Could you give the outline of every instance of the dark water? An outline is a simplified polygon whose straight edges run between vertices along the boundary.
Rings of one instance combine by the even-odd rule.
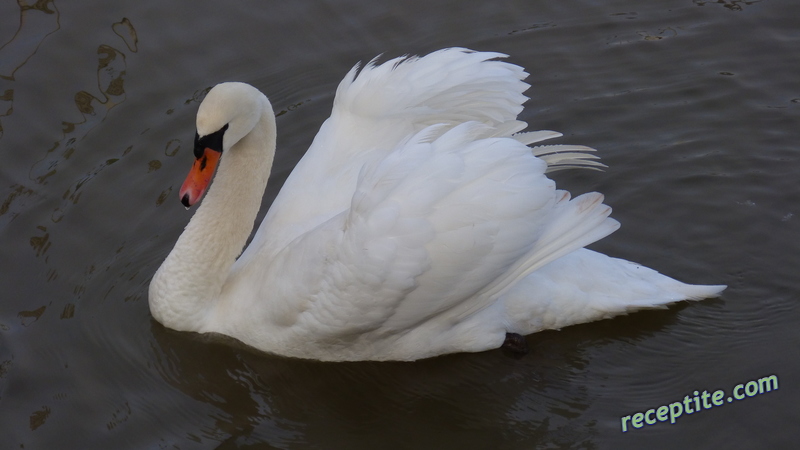
[[[794,0],[544,1],[269,2],[43,1],[35,4],[0,2],[0,337],[0,447],[9,449],[382,448],[787,448],[800,438],[800,330],[800,279],[797,275],[800,219],[800,4]],[[534,128],[564,131],[564,142],[594,146],[610,168],[605,172],[559,172],[557,182],[574,193],[601,190],[624,227],[592,248],[642,263],[690,283],[728,283],[723,297],[530,336],[531,355],[517,361],[499,351],[447,356],[419,362],[327,364],[270,357],[227,343],[167,330],[149,318],[146,293],[149,280],[191,215],[177,202],[177,190],[190,164],[194,114],[203,90],[223,80],[247,81],[266,91],[279,113],[279,154],[265,201],[266,207],[330,110],[334,88],[351,65],[379,54],[425,53],[449,45],[504,52],[530,72],[531,101],[522,116]],[[780,389],[636,429],[621,430],[622,417],[677,402],[696,391],[726,391],[774,373]]]

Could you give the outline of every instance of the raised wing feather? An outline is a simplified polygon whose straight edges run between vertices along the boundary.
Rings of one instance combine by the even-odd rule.
[[[246,261],[249,253],[274,253],[294,239],[348,208],[362,167],[380,160],[399,145],[429,126],[441,124],[436,132],[440,134],[460,123],[476,121],[493,127],[495,136],[509,136],[527,125],[515,119],[527,97],[522,94],[529,86],[521,80],[528,76],[521,67],[493,59],[506,56],[498,53],[480,53],[457,48],[438,51],[423,57],[396,58],[379,65],[372,61],[359,71],[355,66],[338,86],[331,117],[325,121],[308,151],[289,176],[244,256]]]

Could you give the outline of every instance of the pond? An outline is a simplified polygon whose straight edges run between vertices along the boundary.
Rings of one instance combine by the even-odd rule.
[[[0,376],[0,434],[8,449],[404,448],[467,449],[608,448],[786,448],[800,437],[800,321],[798,264],[800,220],[800,5],[794,0],[537,1],[269,2],[43,0],[38,2],[0,2]],[[246,81],[268,94],[278,115],[278,152],[259,221],[330,111],[336,86],[351,66],[382,54],[384,59],[456,46],[505,53],[529,72],[529,101],[520,117],[533,128],[564,132],[558,142],[593,146],[608,168],[604,171],[564,171],[553,174],[558,186],[574,194],[601,191],[623,228],[590,248],[641,263],[688,283],[729,285],[720,297],[527,336],[530,354],[517,360],[500,351],[451,355],[410,363],[321,363],[266,355],[232,342],[168,330],[152,319],[147,304],[147,284],[192,215],[179,203],[177,192],[191,163],[196,108],[208,88],[222,81]]]

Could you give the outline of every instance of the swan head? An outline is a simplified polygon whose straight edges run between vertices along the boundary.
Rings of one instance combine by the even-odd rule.
[[[266,98],[259,90],[249,84],[238,82],[225,82],[214,86],[208,93],[199,107],[196,120],[197,134],[200,139],[218,132],[227,127],[221,142],[222,146],[221,151],[228,150],[254,128],[260,118]]]
[[[187,209],[198,201],[202,197],[209,185],[222,154],[231,148],[245,136],[252,131],[260,119],[265,107],[271,108],[267,99],[259,90],[245,83],[235,82],[225,82],[217,85],[210,90],[199,107],[196,120],[197,131],[194,144],[195,161],[179,193],[181,201]]]

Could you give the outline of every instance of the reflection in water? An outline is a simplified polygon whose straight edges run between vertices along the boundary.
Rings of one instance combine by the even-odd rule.
[[[11,185],[11,191],[9,194],[0,206],[0,217],[5,215],[10,212],[12,203],[19,197],[26,197],[30,196],[35,192],[31,189],[20,185]],[[2,220],[0,220],[0,226],[2,226],[9,222],[20,213],[18,211],[11,211],[11,213]]]
[[[699,6],[703,6],[709,3],[715,4],[719,4],[728,9],[732,11],[742,11],[744,6],[748,6],[757,3],[761,2],[761,0],[717,0],[713,1],[709,0],[693,0],[695,4]]]
[[[75,308],[75,304],[71,303],[67,303],[64,307],[61,314],[60,319],[69,319],[73,317],[74,316]]]
[[[126,72],[126,54],[109,45],[100,44],[97,51],[96,83],[101,97],[82,90],[74,94],[75,104],[83,119],[78,122],[63,121],[62,138],[45,151],[41,158],[30,167],[28,178],[34,185],[14,184],[0,207],[0,216],[4,216],[2,224],[7,224],[25,210],[25,199],[38,196],[36,185],[44,186],[55,180],[57,186],[65,186],[62,191],[60,204],[56,204],[49,217],[51,223],[37,224],[35,234],[28,239],[37,257],[44,257],[44,263],[48,262],[47,253],[53,243],[53,227],[63,219],[69,206],[78,204],[85,186],[100,173],[133,150],[130,145],[115,158],[106,158],[73,180],[57,179],[59,164],[65,164],[81,152],[79,145],[92,129],[101,124],[112,109],[125,101],[124,77]],[[47,36],[58,29],[58,11],[51,2],[45,1],[32,6],[20,2],[21,14],[20,29],[11,41],[0,49],[0,57],[9,54],[17,58],[0,58],[4,62],[2,78],[14,81],[13,73],[30,59]],[[135,29],[127,18],[111,26],[132,52],[136,51],[137,39]],[[60,318],[72,318],[75,311],[74,304],[66,304]],[[41,20],[50,17],[55,28],[45,34]],[[24,324],[31,321],[31,311],[23,311],[18,314]],[[58,278],[54,268],[48,272],[48,280]],[[13,90],[7,90],[4,98],[13,99]],[[11,61],[16,61],[10,70],[6,68]],[[38,31],[25,31],[32,27]],[[37,23],[30,18],[41,19]],[[9,116],[14,109],[9,108]],[[39,40],[32,41],[37,35]]]
[[[85,292],[85,287],[98,273],[91,264],[81,275],[82,258],[94,256],[71,254],[67,265],[59,265],[66,247],[72,249],[84,247],[74,241],[82,236],[61,223],[70,208],[78,204],[87,187],[100,173],[130,153],[134,147],[128,146],[112,157],[82,143],[92,130],[102,125],[112,110],[126,100],[125,79],[129,55],[138,51],[138,38],[131,20],[124,19],[111,25],[113,39],[119,36],[123,43],[97,44],[97,61],[86,86],[97,86],[73,94],[75,108],[80,115],[80,120],[61,120],[60,139],[44,147],[23,149],[32,156],[26,166],[17,166],[15,182],[1,187],[8,189],[0,201],[0,229],[8,230],[13,220],[26,213],[31,216],[15,223],[16,228],[28,227],[28,231],[17,231],[27,237],[28,248],[45,268],[41,268],[43,279],[49,282],[59,279],[59,271],[66,271],[65,280],[73,289],[54,296],[37,295],[19,299],[16,313],[11,313],[9,318],[16,316],[16,323],[30,332],[53,326],[52,315],[61,320],[74,318]],[[60,29],[60,13],[52,0],[38,1],[34,4],[19,0],[20,16],[19,29],[0,49],[0,119],[7,125],[14,113],[15,83],[23,83],[20,69],[31,60],[41,48],[48,44],[47,37]],[[28,410],[30,430],[40,432],[54,426],[50,423],[64,410],[42,403],[36,411]],[[119,276],[134,284],[135,293],[125,292],[125,301],[139,300],[146,281],[138,280],[138,267],[118,269]],[[109,430],[125,422],[126,405],[120,405],[107,424]],[[0,379],[11,369],[14,355],[3,350]],[[119,250],[99,266],[107,270],[117,262]],[[108,295],[113,289],[112,285],[100,294]],[[0,121],[0,141],[4,136]]]
[[[59,13],[54,4],[54,0],[39,0],[32,4],[25,0],[17,0],[20,10],[19,28],[11,39],[0,48],[0,79],[13,81],[15,72],[21,68],[37,51],[44,40],[60,28]],[[5,91],[0,88],[0,92]]]
[[[37,226],[37,230],[38,229],[44,233],[39,236],[34,236],[30,238],[30,243],[31,247],[35,250],[37,257],[45,254],[51,245],[50,239],[50,235],[47,231],[47,228],[43,226]]]
[[[205,424],[192,432],[202,443],[223,442],[222,448],[235,448],[256,443],[284,447],[309,442],[326,442],[332,448],[353,443],[356,435],[363,448],[380,448],[388,442],[404,442],[410,435],[430,448],[447,441],[447,447],[490,448],[500,442],[517,442],[567,445],[590,440],[595,433],[596,422],[576,423],[592,404],[592,396],[584,385],[588,363],[574,350],[608,334],[608,330],[586,327],[572,339],[563,340],[558,332],[544,333],[531,338],[533,353],[521,360],[511,358],[498,351],[476,354],[451,355],[412,363],[388,362],[326,363],[277,357],[257,352],[221,336],[212,337],[172,331],[152,321],[152,333],[156,340],[152,348],[156,369],[166,382],[209,408],[203,411],[184,411],[179,423]],[[664,323],[658,319],[638,329],[630,338],[637,339],[662,327]]]
[[[499,350],[477,354],[456,354],[414,362],[363,362],[329,363],[285,358],[257,352],[229,338],[172,331],[151,320],[153,362],[160,376],[172,387],[204,405],[205,409],[182,411],[174,426],[181,430],[193,429],[192,436],[205,445],[221,442],[220,448],[240,448],[258,443],[283,448],[301,444],[325,442],[329,448],[387,448],[387,443],[413,442],[418,448],[498,448],[499,443],[547,447],[591,448],[597,437],[598,421],[586,419],[598,396],[623,396],[628,392],[613,392],[599,384],[585,355],[608,345],[635,344],[657,335],[675,321],[675,310],[647,312],[569,328],[570,332],[547,331],[528,337],[531,353],[522,359],[512,359]],[[643,381],[631,378],[625,388],[631,390]],[[630,376],[622,366],[620,376]]]
[[[38,410],[32,413],[30,417],[30,429],[35,430],[44,424],[46,420],[49,416],[51,412],[51,408],[45,406],[40,410]]]
[[[29,174],[29,178],[38,184],[47,184],[47,179],[56,174],[59,163],[70,159],[76,151],[77,145],[89,132],[103,121],[114,107],[125,101],[124,80],[126,65],[126,59],[125,54],[107,45],[100,45],[97,50],[98,56],[97,79],[98,89],[103,95],[102,99],[82,90],[75,94],[75,104],[83,119],[79,122],[63,122],[63,138],[46,151],[42,159],[33,165]],[[75,193],[87,181],[95,176],[105,167],[118,160],[110,159],[103,162],[71,186],[65,196],[72,195],[71,201],[76,202]],[[61,153],[56,155],[56,151],[62,149]],[[123,152],[122,157],[127,153]]]
[[[5,89],[4,91],[0,91],[0,117],[5,117],[10,115],[13,111],[13,89]],[[0,139],[3,135],[3,131],[2,122],[0,122]]]
[[[40,160],[34,163],[29,172],[29,179],[38,185],[47,185],[51,177],[55,176],[59,165],[74,156],[82,139],[105,119],[111,109],[125,101],[124,78],[126,70],[126,55],[112,46],[103,44],[98,47],[98,63],[96,73],[96,82],[102,98],[96,97],[83,89],[75,94],[75,104],[83,119],[79,122],[63,121],[63,137],[46,150]],[[13,74],[33,56],[45,38],[59,29],[58,11],[51,1],[41,1],[32,6],[20,0],[20,28],[12,39],[0,49],[0,60],[4,65],[0,70],[0,77],[6,80],[14,80]],[[63,204],[55,208],[51,215],[51,221],[56,224],[64,217],[66,203],[77,204],[82,187],[104,169],[129,153],[132,147],[128,147],[116,158],[106,159],[71,183],[63,194]],[[30,186],[14,184],[0,207],[0,216],[8,214],[6,221],[13,220],[24,208],[24,203],[19,200],[35,195],[36,191]],[[111,26],[132,52],[136,52],[137,39],[135,30],[128,18]],[[31,237],[31,244],[39,256],[45,253],[51,243],[48,234]],[[0,89],[3,93],[2,99],[13,103],[13,89]],[[41,22],[46,18],[52,22],[50,28]],[[8,106],[6,117],[13,112],[13,107]],[[37,227],[46,231],[46,224]]]
[[[20,10],[19,26],[13,37],[0,48],[0,118],[10,116],[13,110],[14,89],[4,81],[15,81],[15,74],[37,51],[44,40],[51,34],[60,29],[59,14],[52,0],[40,0],[32,5],[24,0],[17,0]],[[0,120],[0,140],[4,131]]]
[[[123,18],[123,20],[112,25],[113,31],[124,40],[129,50],[135,54],[138,50],[138,37],[136,31],[128,18]]]
[[[112,414],[111,419],[106,425],[106,427],[109,431],[122,424],[128,420],[132,414],[132,410],[129,404],[129,402],[125,402],[121,407],[115,410]]]
[[[46,306],[42,306],[32,311],[20,311],[17,316],[19,317],[23,326],[27,326],[34,322],[38,320],[46,310]]]
[[[253,380],[245,375],[246,369],[238,353],[232,348],[223,344],[207,342],[195,335],[189,335],[173,332],[152,321],[152,332],[158,344],[153,346],[155,368],[167,383],[197,401],[214,407],[210,415],[214,421],[211,427],[200,425],[207,421],[207,417],[196,417],[196,411],[182,411],[183,416],[175,421],[195,423],[194,432],[188,432],[200,440],[224,441],[229,436],[250,436],[257,424],[267,419],[271,414],[268,407],[262,409],[258,399],[252,393]],[[276,434],[275,440],[294,439],[294,434],[285,435]],[[203,358],[196,358],[199,351]]]
[[[59,162],[70,159],[76,151],[77,143],[87,135],[89,131],[103,121],[110,110],[125,100],[124,79],[126,65],[125,54],[111,46],[103,44],[98,47],[97,85],[104,98],[99,98],[83,90],[75,94],[75,104],[84,119],[79,122],[63,122],[63,137],[47,150],[42,158],[31,167],[28,178],[37,184],[44,185],[48,183],[48,179],[56,174]],[[31,59],[47,37],[60,29],[59,13],[52,0],[41,0],[32,5],[24,0],[18,0],[20,11],[20,27],[10,41],[0,47],[0,80],[15,81],[14,74]],[[12,185],[10,192],[0,207],[0,216],[11,212],[12,218],[19,213],[22,207],[12,208],[13,203],[21,197],[31,195],[35,192],[30,186]],[[114,32],[121,37],[130,51],[136,53],[138,41],[134,27],[128,18],[112,25]],[[64,199],[76,203],[79,197],[78,191],[84,183],[117,159],[111,159],[103,162],[70,186],[64,195]],[[10,116],[13,112],[14,89],[0,86],[0,101],[7,106],[0,108],[0,117]],[[53,221],[58,222],[63,214],[57,207],[53,214]],[[3,131],[0,123],[0,140]],[[61,148],[60,154],[55,153]]]

